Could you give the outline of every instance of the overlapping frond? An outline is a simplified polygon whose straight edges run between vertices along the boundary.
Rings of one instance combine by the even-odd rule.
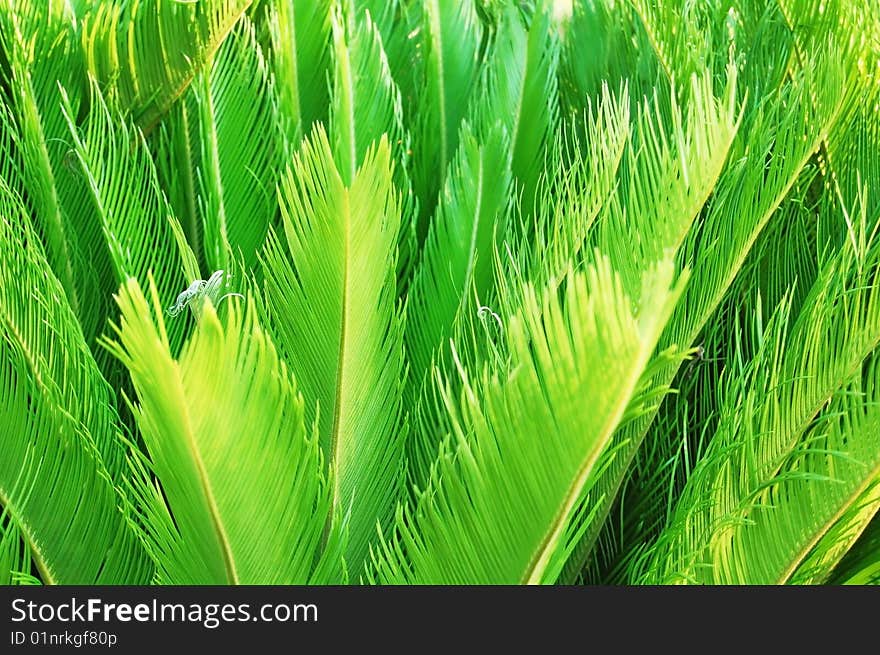
[[[221,46],[205,71],[196,77],[192,89],[198,113],[198,142],[201,151],[197,168],[204,254],[209,271],[230,270],[232,262],[240,255],[248,268],[256,264],[257,255],[278,212],[275,188],[281,153],[279,124],[276,119],[275,88],[270,79],[266,63],[249,19],[243,17]]]
[[[123,484],[124,456],[122,433],[112,391],[102,378],[57,278],[53,274],[25,215],[25,209],[16,193],[0,182],[0,245],[4,254],[0,267],[0,483],[6,561],[15,567],[32,559],[44,583],[79,584],[146,584],[152,572],[149,561],[124,516],[118,487]],[[15,540],[22,537],[30,554],[23,554]]]
[[[313,0],[282,0],[268,4],[267,20],[271,34],[272,51],[270,59],[272,73],[277,87],[279,117],[286,136],[286,150],[290,155],[298,148],[304,136],[308,135],[316,121],[326,121],[328,117],[331,34],[332,3],[327,1],[317,2]]]
[[[202,312],[193,336],[177,361],[172,355],[157,286],[150,277],[149,301],[133,278],[123,286],[117,298],[121,312],[120,326],[115,329],[118,341],[105,343],[130,371],[139,402],[133,409],[150,459],[133,452],[132,497],[142,538],[156,565],[156,582],[175,584],[295,584],[341,582],[343,574],[340,522],[333,521],[324,547],[321,542],[331,514],[331,485],[324,476],[318,440],[305,425],[303,399],[268,335],[258,323],[253,302],[229,304],[227,318],[221,321],[210,302]]]
[[[527,217],[532,215],[535,199],[549,149],[558,124],[559,110],[557,90],[557,75],[560,47],[558,29],[552,18],[550,3],[541,1],[529,27],[525,25],[518,11],[511,7],[504,12],[492,37],[492,44],[468,118],[479,134],[484,125],[487,130],[500,119],[510,138],[512,154],[512,169],[518,184],[517,194],[522,212]]]
[[[691,88],[684,111],[672,97],[668,108],[662,107],[657,95],[640,107],[634,132],[625,156],[618,193],[613,196],[597,226],[595,244],[610,256],[633,294],[637,291],[645,262],[656,261],[668,252],[677,252],[720,178],[742,115],[736,103],[736,67],[728,68],[729,77],[719,99],[715,97],[710,72],[691,77]],[[668,128],[662,124],[667,111],[670,119]]]
[[[867,585],[875,585],[880,584],[880,515],[876,515],[872,521],[835,570],[831,579],[829,580],[830,584]]]
[[[466,116],[469,99],[477,81],[482,30],[473,1],[451,2],[443,0],[426,0],[422,5],[422,24],[419,33],[422,51],[422,67],[417,106],[417,123],[413,128],[413,152],[412,175],[413,185],[420,208],[420,219],[417,230],[420,239],[426,235],[429,217],[433,211],[446,174],[446,169],[456,150],[461,122]]]
[[[375,554],[371,578],[380,583],[526,583],[553,582],[545,575],[583,489],[592,483],[594,467],[628,405],[682,285],[673,281],[673,266],[669,260],[645,272],[644,301],[636,312],[607,259],[599,258],[594,266],[567,276],[561,298],[555,286],[543,291],[525,290],[525,308],[504,327],[512,359],[511,374],[499,376],[488,366],[472,381],[464,370],[460,371],[465,386],[460,397],[445,397],[454,427],[434,467],[429,485],[413,504],[399,507],[395,530]],[[592,398],[591,412],[583,412],[582,398]]]
[[[715,187],[698,229],[690,231],[682,243],[679,257],[693,269],[693,278],[682,300],[678,305],[660,342],[661,351],[673,344],[684,350],[692,347],[709,318],[719,306],[759,236],[788,194],[838,117],[842,100],[838,92],[839,68],[833,59],[823,60],[823,64],[812,67],[811,75],[824,80],[823,95],[811,98],[803,77],[783,87],[779,94],[747,115],[728,156],[729,162]],[[610,465],[600,484],[608,512],[626,475],[633,458],[653,420],[653,415],[632,423],[615,438],[626,445]],[[567,568],[567,579],[572,579],[583,569],[584,559],[599,536],[595,531],[588,531]],[[673,365],[660,372],[660,381],[671,384],[679,365]]]
[[[404,129],[400,94],[392,78],[379,30],[368,12],[357,19],[345,5],[339,6],[333,17],[333,51],[334,69],[329,124],[329,131],[336,164],[344,183],[350,186],[368,150],[385,134],[391,148],[400,193],[409,192],[405,171],[408,167],[409,136]]]
[[[95,4],[91,12],[83,18],[81,28],[82,42],[88,70],[116,100],[133,121],[145,131],[149,132],[187,88],[196,73],[205,66],[252,0],[201,0],[197,2],[181,2],[173,0],[146,0],[142,2],[116,2]]]
[[[766,329],[756,325],[759,352],[745,369],[727,368],[723,414],[705,457],[689,479],[673,518],[653,551],[653,561],[646,565],[646,579],[656,581],[699,581],[711,583],[769,583],[825,579],[879,507],[876,486],[880,464],[877,439],[880,415],[876,387],[877,365],[871,364],[863,373],[863,364],[880,342],[877,247],[865,254],[846,247],[822,269],[796,320],[789,319],[789,301],[783,302]],[[822,543],[832,531],[835,539]]]
[[[657,79],[657,63],[652,51],[646,47],[640,47],[641,42],[632,36],[640,34],[633,27],[634,16],[629,4],[625,2],[608,3],[589,0],[582,2],[572,2],[572,13],[564,25],[559,70],[559,88],[563,113],[578,114],[584,110],[589,99],[597,96],[605,85],[616,88],[626,80],[633,92],[652,87]]]
[[[17,583],[25,577],[30,575],[31,565],[30,551],[23,539],[16,523],[4,512],[0,517],[0,585],[9,586]]]
[[[69,106],[65,106],[74,153],[88,189],[88,197],[83,199],[83,204],[73,209],[99,225],[110,259],[113,276],[120,284],[130,277],[145,281],[148,271],[156,271],[157,288],[164,302],[170,305],[179,293],[200,277],[195,257],[185,240],[182,231],[158,183],[155,167],[140,130],[129,124],[106,104],[97,86],[94,82],[91,87],[91,108],[84,123],[78,127]],[[172,343],[177,349],[182,342],[185,324],[181,321],[169,326]]]
[[[505,233],[511,187],[510,150],[506,130],[499,122],[492,131],[487,131],[483,142],[478,141],[467,124],[462,128],[459,150],[452,164],[408,294],[406,336],[406,349],[409,360],[408,403],[419,419],[408,445],[412,483],[424,483],[439,446],[437,433],[438,417],[430,410],[434,405],[423,398],[431,381],[433,367],[441,361],[450,362],[449,342],[457,316],[472,292],[483,299],[489,295],[494,284],[494,257],[497,236]]]
[[[347,560],[353,575],[359,574],[377,525],[389,521],[402,481],[405,428],[401,396],[405,373],[403,350],[403,320],[396,296],[395,255],[400,218],[398,199],[392,183],[390,146],[385,138],[369,150],[351,185],[346,187],[338,170],[325,132],[318,126],[283,177],[279,190],[284,233],[270,236],[264,256],[265,293],[263,298],[269,323],[305,396],[307,422],[315,421],[324,454],[334,470],[333,509],[340,515],[350,514]]]
[[[3,176],[8,185],[19,192],[30,207],[34,225],[44,245],[47,257],[81,323],[86,340],[91,345],[101,330],[110,306],[108,284],[111,272],[102,264],[108,260],[100,239],[100,228],[78,214],[75,209],[85,195],[85,188],[77,176],[71,141],[62,108],[61,88],[68,89],[67,99],[72,113],[77,114],[83,102],[81,91],[85,84],[83,60],[68,3],[58,1],[27,3],[5,1],[0,4],[0,31],[4,32],[3,47],[8,65],[0,74],[6,108],[0,112],[0,129],[6,137],[0,145],[0,156],[10,163],[17,162],[15,173],[8,169]]]

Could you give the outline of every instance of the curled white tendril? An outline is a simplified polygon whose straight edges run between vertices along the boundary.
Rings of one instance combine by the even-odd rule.
[[[228,293],[220,295],[224,287],[230,280],[231,274],[227,275],[224,281],[224,273],[222,269],[214,272],[208,280],[195,280],[189,287],[179,294],[174,304],[166,310],[169,315],[173,317],[177,316],[188,306],[200,307],[205,298],[209,298],[216,307],[221,301],[231,296],[245,297],[239,293]]]
[[[489,318],[493,319],[497,325],[499,329],[503,330],[503,324],[501,319],[499,315],[489,307],[484,305],[478,308],[477,313],[478,317],[485,322]]]

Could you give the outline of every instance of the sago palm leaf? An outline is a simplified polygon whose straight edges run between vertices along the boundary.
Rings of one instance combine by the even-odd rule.
[[[62,107],[60,85],[70,90],[68,98],[72,113],[78,113],[83,100],[81,90],[85,83],[83,61],[78,45],[73,18],[66,3],[59,1],[26,3],[3,0],[0,4],[0,31],[4,33],[3,48],[8,65],[2,74],[6,109],[0,109],[0,131],[11,140],[0,143],[0,157],[18,162],[17,171],[6,170],[3,176],[8,185],[17,190],[30,206],[35,226],[44,244],[47,257],[81,323],[86,340],[91,346],[101,331],[110,307],[108,282],[112,279],[109,269],[102,265],[107,259],[99,227],[78,214],[75,208],[85,195],[85,187],[76,176],[76,164]]]
[[[322,128],[318,127],[282,178],[280,193],[284,233],[270,236],[264,258],[265,293],[263,298],[269,323],[305,396],[307,422],[316,421],[322,448],[334,471],[333,506],[338,515],[350,514],[350,538],[346,560],[355,576],[362,568],[377,522],[384,525],[389,521],[402,479],[405,426],[400,397],[405,376],[402,315],[396,298],[395,255],[400,216],[397,196],[393,188],[389,144],[384,138],[367,154],[350,187],[345,185],[336,167],[330,144]]]
[[[565,122],[553,146],[553,155],[549,158],[545,179],[539,189],[539,202],[536,206],[532,239],[520,247],[521,259],[518,265],[534,284],[543,285],[562,279],[571,262],[583,258],[595,223],[602,209],[606,207],[617,188],[619,169],[631,137],[630,104],[625,86],[613,94],[606,85],[594,105],[587,99],[583,116],[578,115]]]
[[[871,366],[862,383],[862,364],[880,342],[880,312],[876,246],[866,255],[846,248],[825,266],[788,333],[788,302],[783,303],[766,334],[759,334],[760,351],[745,373],[728,370],[727,407],[707,453],[690,479],[668,529],[664,532],[644,575],[650,580],[701,580],[705,582],[786,582],[803,566],[802,577],[827,577],[843,552],[822,547],[821,540],[843,517],[861,524],[847,541],[836,533],[836,547],[852,543],[877,509],[876,486],[878,467],[876,366]],[[804,563],[814,546],[822,553],[813,552],[808,563]]]
[[[11,554],[16,551],[14,531],[21,536],[43,581],[50,584],[146,584],[151,574],[151,565],[121,510],[122,500],[117,488],[123,484],[124,453],[113,393],[97,369],[78,324],[24,214],[24,207],[12,190],[0,183],[0,243],[5,254],[0,267],[0,437],[3,455],[0,459],[0,496],[6,528],[4,539]]]
[[[412,482],[420,485],[427,481],[430,467],[438,450],[438,416],[431,410],[434,406],[425,395],[431,395],[432,370],[438,359],[449,362],[448,340],[453,334],[453,326],[460,309],[469,305],[466,300],[472,292],[483,299],[488,296],[494,283],[494,258],[497,236],[505,233],[511,186],[510,150],[505,128],[498,122],[493,130],[486,131],[485,142],[479,142],[466,123],[461,131],[459,150],[452,164],[408,294],[407,306],[406,345],[410,366],[406,397],[419,418],[407,447]]]
[[[195,75],[210,59],[252,0],[201,0],[197,2],[184,2],[172,0],[148,0],[131,3],[123,1],[96,4],[88,15],[83,18],[81,27],[82,43],[89,71],[103,85],[108,85],[104,92],[112,93],[119,104],[145,132],[149,132],[187,88]]]
[[[843,584],[876,585],[880,584],[880,515],[876,515],[872,521],[835,570],[830,582],[832,584]]]
[[[274,191],[281,153],[279,146],[280,129],[276,120],[275,91],[250,19],[243,17],[193,83],[192,90],[198,112],[198,142],[201,150],[197,165],[204,254],[209,271],[230,270],[234,260],[241,256],[247,268],[256,264],[257,254],[265,239],[270,225],[274,224],[278,208]]]
[[[342,579],[341,523],[333,521],[322,549],[325,526],[330,526],[330,484],[324,479],[319,445],[304,423],[303,400],[267,333],[260,327],[252,301],[243,308],[230,302],[227,320],[221,321],[210,302],[202,312],[195,333],[178,360],[173,358],[156,285],[150,277],[149,302],[133,278],[121,288],[118,299],[121,312],[120,327],[114,327],[118,341],[105,343],[130,371],[139,402],[133,409],[150,457],[145,463],[134,451],[133,496],[145,544],[156,565],[156,581],[169,584],[295,584],[337,582]]]
[[[410,136],[404,125],[401,95],[391,75],[380,31],[368,11],[360,15],[345,2],[338,2],[333,18],[333,79],[329,121],[330,137],[337,167],[346,185],[350,185],[369,148],[374,146],[384,134],[392,151],[394,183],[399,195],[401,216],[397,275],[402,289],[407,285],[416,250],[415,236],[416,222],[416,209],[412,186],[408,173],[410,162]]]
[[[332,3],[327,1],[303,0],[281,0],[269,4],[267,8],[267,20],[271,35],[272,50],[270,59],[272,73],[277,86],[279,115],[286,137],[286,150],[290,155],[298,148],[303,138],[311,132],[312,126],[316,121],[326,121],[328,116],[331,30]]]
[[[481,126],[490,127],[499,119],[508,132],[512,153],[511,167],[519,185],[518,194],[522,213],[527,217],[531,216],[547,150],[550,146],[558,122],[557,74],[560,46],[556,25],[552,21],[549,3],[541,1],[529,28],[525,26],[517,10],[509,8],[505,11],[493,39],[493,44],[468,117],[479,133]]]
[[[807,96],[803,79],[785,87],[766,107],[760,107],[744,118],[748,125],[740,130],[729,155],[730,163],[719,179],[699,229],[691,232],[682,245],[682,259],[692,265],[693,278],[684,297],[677,307],[661,341],[661,350],[673,344],[683,349],[690,348],[732,284],[758,237],[787,195],[836,120],[841,106],[836,84],[840,70],[835,61],[831,58],[822,66],[814,66],[812,74],[824,80],[821,104],[816,105]],[[627,426],[615,439],[627,444],[600,481],[603,492],[606,516],[626,476],[630,465],[653,419],[650,414]],[[574,579],[580,572],[599,535],[595,530],[588,530],[567,568],[566,580]],[[661,382],[671,383],[679,367],[674,365],[661,372]]]
[[[179,293],[200,277],[195,257],[185,240],[182,230],[158,184],[155,168],[140,131],[118,116],[105,102],[95,82],[91,86],[91,108],[85,122],[77,127],[69,105],[64,107],[77,160],[88,189],[88,196],[76,211],[99,225],[109,253],[113,276],[120,284],[130,276],[145,281],[148,271],[157,270],[157,285],[163,300],[169,307]],[[170,326],[171,339],[175,349],[181,346],[185,324],[178,320]]]
[[[462,369],[464,388],[459,398],[446,397],[454,428],[434,467],[428,487],[413,504],[399,507],[395,530],[376,553],[371,578],[379,583],[526,583],[553,582],[548,574],[583,489],[592,485],[594,467],[625,412],[683,284],[673,284],[673,267],[669,260],[646,271],[642,305],[635,312],[608,260],[601,258],[584,272],[567,276],[562,294],[553,286],[541,292],[526,288],[524,309],[504,327],[512,361],[509,375],[498,375],[488,365],[473,382]],[[583,411],[583,398],[594,400],[589,412]]]
[[[4,511],[0,517],[0,585],[9,586],[18,582],[26,576],[30,575],[31,565],[30,551],[23,539],[16,523]]]
[[[623,163],[618,193],[613,196],[596,227],[595,244],[611,257],[631,293],[635,294],[646,262],[658,260],[667,252],[677,252],[720,178],[742,115],[736,103],[736,68],[731,66],[720,98],[715,97],[709,72],[692,76],[690,91],[685,108],[681,109],[673,97],[666,108],[655,94],[653,103],[646,103],[639,108],[637,122]],[[666,111],[670,118],[668,128],[663,124]]]
[[[422,70],[416,116],[417,124],[413,128],[413,184],[420,207],[420,219],[417,232],[420,241],[427,234],[428,218],[433,212],[446,170],[455,153],[461,121],[465,118],[468,102],[477,79],[482,29],[472,0],[453,2],[446,0],[426,0],[422,5],[422,25],[419,34],[423,51]]]
[[[337,166],[345,184],[350,185],[368,150],[376,144],[382,135],[386,135],[393,152],[396,178],[401,182],[400,189],[401,194],[408,185],[403,176],[408,166],[409,138],[404,129],[400,94],[391,76],[380,32],[368,14],[356,19],[343,5],[338,5],[333,17],[333,48],[334,70],[329,122],[329,133]]]

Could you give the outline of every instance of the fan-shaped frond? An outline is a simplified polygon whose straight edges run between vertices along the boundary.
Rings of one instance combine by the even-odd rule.
[[[228,318],[222,322],[210,302],[201,313],[195,333],[178,360],[173,359],[157,287],[150,276],[149,302],[133,278],[122,287],[117,298],[121,313],[116,342],[104,342],[129,370],[140,402],[133,409],[150,458],[146,462],[134,451],[133,497],[144,541],[156,565],[157,582],[175,584],[294,584],[339,582],[342,576],[339,522],[329,529],[325,555],[334,559],[335,564],[322,563],[322,537],[331,512],[330,483],[324,479],[319,444],[306,428],[302,398],[267,333],[258,324],[253,303],[229,305]],[[324,577],[316,580],[313,574],[317,567]]]
[[[504,327],[512,359],[511,374],[498,375],[487,366],[473,382],[462,369],[464,388],[459,398],[445,397],[454,430],[436,462],[428,487],[413,504],[399,507],[395,532],[382,543],[374,558],[372,580],[382,583],[527,583],[552,582],[546,575],[583,490],[591,486],[597,460],[625,412],[682,286],[673,282],[673,267],[669,260],[646,271],[642,305],[636,312],[606,258],[582,272],[568,275],[561,295],[554,286],[540,293],[528,287],[524,309]],[[583,410],[583,398],[593,399],[589,413]]]
[[[337,514],[350,514],[350,540],[346,558],[353,574],[360,571],[377,523],[387,524],[402,481],[405,426],[400,398],[405,375],[403,352],[403,318],[396,299],[395,255],[400,216],[397,196],[393,188],[389,145],[385,137],[371,150],[348,188],[336,168],[330,144],[322,128],[317,128],[284,176],[279,189],[284,233],[270,236],[264,256],[265,304],[268,321],[305,396],[307,422],[316,421],[320,442],[334,471],[333,502]]]
[[[21,535],[44,582],[51,584],[145,584],[152,569],[122,511],[118,486],[122,485],[124,460],[121,432],[113,395],[94,362],[78,324],[27,220],[22,202],[11,189],[0,183],[0,246],[5,254],[0,265],[0,447],[0,504],[8,527],[3,533],[11,556],[16,553],[15,539]],[[18,561],[28,558],[19,551]]]

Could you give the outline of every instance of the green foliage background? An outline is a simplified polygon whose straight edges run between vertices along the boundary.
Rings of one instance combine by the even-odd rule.
[[[0,1],[0,583],[93,584],[583,583],[590,584],[862,584],[880,581],[880,241],[880,7],[872,0],[80,0]]]

